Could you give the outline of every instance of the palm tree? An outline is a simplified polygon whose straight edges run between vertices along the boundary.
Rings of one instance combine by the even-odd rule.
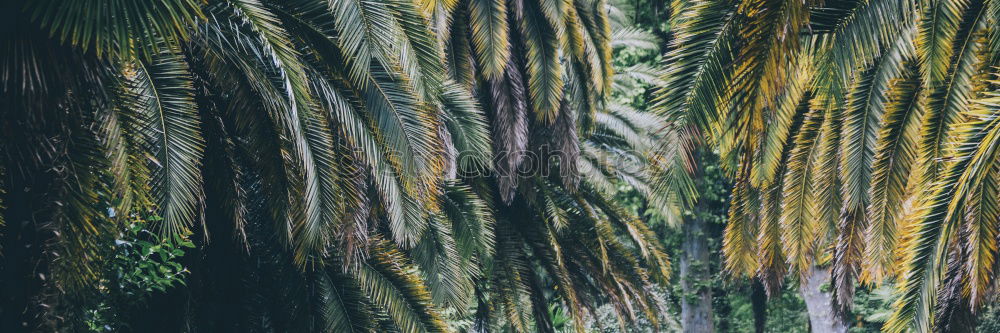
[[[444,161],[435,155],[448,122],[484,131],[485,121],[475,108],[442,81],[436,40],[417,9],[405,2],[383,4],[344,2],[290,2],[224,1],[202,4],[186,1],[110,4],[83,1],[66,4],[59,2],[30,2],[6,12],[19,33],[5,38],[5,126],[10,140],[4,140],[6,187],[31,190],[7,191],[5,219],[18,228],[7,230],[5,284],[20,290],[4,322],[61,327],[62,310],[72,311],[76,303],[68,299],[95,289],[101,279],[102,237],[114,234],[115,220],[102,213],[106,206],[120,217],[151,214],[164,217],[158,228],[163,235],[180,236],[210,230],[209,223],[233,226],[236,231],[219,235],[247,234],[248,253],[262,259],[253,265],[275,266],[273,280],[257,282],[270,287],[300,282],[297,292],[284,294],[301,306],[262,312],[261,318],[276,327],[358,325],[379,325],[409,331],[418,329],[445,330],[427,288],[399,250],[415,246],[445,188],[438,178]],[[377,308],[387,319],[363,324],[366,308]],[[319,317],[308,311],[326,307],[321,320],[280,322],[278,318]],[[321,288],[357,294],[352,300],[335,300]],[[19,288],[36,275],[48,277],[30,288]],[[210,242],[204,252],[213,253],[216,246]]]
[[[433,9],[434,24],[444,41],[450,78],[474,91],[489,117],[493,151],[494,173],[487,177],[461,177],[489,201],[496,221],[496,256],[485,270],[487,278],[479,280],[479,309],[491,309],[491,313],[478,312],[477,326],[492,326],[493,321],[515,331],[553,331],[553,324],[539,319],[548,319],[548,303],[564,303],[579,330],[585,313],[595,311],[594,304],[611,301],[621,320],[643,315],[655,319],[655,303],[644,290],[667,276],[668,262],[654,235],[645,224],[611,199],[619,183],[628,183],[663,205],[665,215],[675,213],[667,208],[682,205],[681,192],[663,195],[653,189],[659,174],[647,167],[656,138],[649,135],[664,125],[657,117],[606,101],[615,81],[610,66],[612,23],[605,1],[461,1],[454,7],[440,6]],[[623,34],[620,43],[639,43],[651,37],[616,27],[615,32]],[[668,161],[673,162],[686,156],[673,154]],[[683,169],[672,176],[682,179],[686,174]],[[635,162],[631,165],[617,164],[613,161]]]
[[[578,322],[589,304],[611,300],[624,318],[653,314],[654,305],[643,289],[666,277],[667,261],[648,226],[613,202],[609,185],[625,180],[666,203],[679,203],[679,195],[657,195],[649,185],[657,175],[641,168],[626,172],[602,165],[610,155],[633,154],[640,167],[650,160],[625,150],[648,144],[657,119],[641,113],[604,107],[612,83],[610,25],[604,1],[389,1],[333,0],[260,1],[256,0],[110,2],[81,0],[8,2],[2,15],[13,33],[4,36],[0,155],[4,305],[1,311],[6,331],[72,328],[107,279],[108,248],[125,219],[161,219],[153,228],[165,238],[192,238],[200,247],[185,259],[191,273],[185,286],[155,296],[154,309],[123,309],[133,329],[285,331],[450,331],[445,320],[473,316],[481,329],[550,330],[548,304],[565,303]],[[548,146],[562,161],[539,160],[539,169],[554,173],[516,174],[530,152],[544,153]]]
[[[892,331],[949,327],[979,307],[992,282],[997,217],[993,212],[994,195],[988,174],[994,170],[990,122],[996,115],[995,101],[990,97],[998,86],[988,80],[998,64],[1000,1],[880,1],[832,3],[757,1],[675,1],[675,41],[665,62],[669,73],[660,97],[661,112],[689,121],[710,135],[735,183],[724,247],[729,271],[739,275],[760,277],[773,293],[788,271],[804,279],[814,263],[832,266],[835,308],[846,310],[856,283],[879,284],[893,279],[900,287],[896,312],[885,328]]]

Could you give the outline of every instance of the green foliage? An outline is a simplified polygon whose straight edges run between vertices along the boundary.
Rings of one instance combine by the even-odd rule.
[[[804,333],[809,332],[809,320],[804,302],[799,295],[797,287],[792,284],[785,284],[781,293],[768,300],[766,308],[767,314],[767,319],[764,331],[770,333]],[[753,332],[755,328],[753,304],[746,295],[750,295],[749,284],[730,284],[721,289],[723,293],[719,296],[720,300],[716,303],[727,302],[731,309],[727,317],[717,319],[718,326],[722,328],[722,321],[728,321],[728,332]]]
[[[185,253],[185,249],[195,248],[193,244],[186,235],[169,236],[165,237],[154,234],[150,230],[150,224],[162,219],[153,215],[145,219],[135,217],[129,218],[119,239],[115,239],[115,248],[114,257],[111,261],[111,276],[109,289],[114,290],[122,296],[139,301],[143,299],[143,295],[156,291],[162,292],[178,283],[183,284],[185,275],[189,273],[180,262]]]
[[[611,86],[649,86],[659,75],[652,66],[637,67],[625,76],[613,76],[611,56],[614,48],[655,48],[655,38],[646,31],[621,28],[608,1],[213,0],[75,1],[14,1],[4,4],[0,22],[18,33],[0,36],[2,66],[0,126],[12,140],[0,140],[0,182],[3,248],[17,250],[2,258],[0,284],[25,286],[23,293],[4,295],[3,320],[39,331],[73,330],[89,310],[88,326],[162,330],[385,331],[447,331],[444,313],[457,325],[549,331],[547,304],[560,302],[578,329],[588,304],[608,300],[619,318],[653,317],[655,303],[643,291],[670,275],[667,258],[649,225],[611,199],[617,184],[630,183],[665,216],[679,215],[691,191],[683,154],[670,154],[670,164],[653,172],[651,150],[661,142],[685,142],[679,131],[662,138],[653,133],[665,124],[659,117],[615,103]],[[99,213],[103,203],[130,220],[125,231]],[[150,302],[141,310],[131,305],[156,296],[185,302]],[[199,256],[177,259],[197,243]],[[93,302],[81,302],[96,289],[103,295]],[[659,177],[669,179],[668,191],[658,191]],[[145,312],[171,319],[152,322]],[[685,145],[665,145],[683,153]]]
[[[976,332],[980,332],[984,333],[991,332],[996,332],[1000,331],[1000,306],[991,305],[985,308],[979,318],[979,322],[976,328]]]
[[[853,323],[849,329],[850,333],[877,332],[881,332],[882,325],[891,317],[893,309],[891,304],[895,301],[894,286],[886,284],[872,289],[866,288],[861,288],[857,290],[849,318],[853,319]]]
[[[168,236],[161,236],[151,231],[151,224],[161,220],[159,216],[151,215],[143,218],[136,213],[124,218],[124,224],[113,242],[114,251],[110,259],[104,264],[105,278],[100,281],[96,300],[89,301],[95,306],[85,311],[86,325],[92,332],[112,332],[120,330],[129,321],[125,316],[135,307],[142,306],[152,293],[163,292],[177,285],[183,285],[189,272],[181,262],[186,250],[196,247],[186,235]]]

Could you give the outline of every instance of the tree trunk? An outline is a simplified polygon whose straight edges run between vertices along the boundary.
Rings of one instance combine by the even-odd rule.
[[[750,298],[754,321],[755,333],[764,333],[766,328],[767,314],[767,297],[764,285],[761,283],[760,279],[754,278],[750,286],[751,290]]]
[[[709,253],[707,236],[705,232],[706,224],[705,220],[697,216],[681,224],[684,236],[682,247],[682,253],[680,261],[680,282],[683,293],[681,304],[681,321],[683,332],[700,333],[709,333],[714,331],[711,288],[707,284],[710,278],[708,273],[709,263]]]
[[[835,313],[832,294],[821,290],[822,286],[829,283],[830,279],[830,268],[820,268],[812,266],[806,274],[805,278],[800,285],[800,290],[802,297],[806,304],[810,322],[811,331],[817,333],[843,333],[847,332],[847,325],[842,318]]]

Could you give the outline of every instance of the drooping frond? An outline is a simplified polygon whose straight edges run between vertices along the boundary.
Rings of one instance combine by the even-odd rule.
[[[752,202],[752,189],[747,182],[737,182],[734,186],[732,193],[731,205],[729,209],[728,220],[724,233],[722,249],[726,259],[725,264],[726,269],[733,274],[748,276],[754,274],[757,270],[758,261],[756,260],[757,246],[756,240],[757,228],[755,217],[751,212],[755,207]]]
[[[938,83],[944,80],[951,64],[951,59],[954,53],[960,51],[955,49],[954,41],[959,32],[964,11],[968,8],[970,1],[962,0],[922,2],[921,15],[918,27],[918,45],[923,79],[932,87],[936,87]]]
[[[923,112],[919,76],[912,64],[905,74],[893,84],[888,94],[885,109],[882,118],[882,127],[879,131],[872,168],[872,176],[869,188],[870,202],[868,209],[868,227],[865,238],[866,245],[861,280],[865,282],[879,284],[894,271],[892,266],[900,230],[900,222],[903,202],[906,196],[907,182],[917,155],[916,146],[919,122]]]
[[[779,177],[777,171],[783,161],[783,154],[787,145],[794,141],[793,137],[795,120],[802,119],[809,109],[800,107],[802,103],[808,101],[809,95],[807,84],[812,73],[811,64],[807,61],[798,61],[800,67],[790,73],[790,81],[773,108],[769,110],[770,118],[770,125],[763,138],[759,152],[755,154],[754,167],[751,171],[751,181],[754,186],[765,187]]]
[[[704,129],[710,128],[709,124],[717,118],[715,110],[717,101],[724,96],[727,83],[731,80],[732,75],[727,69],[734,57],[732,48],[736,38],[736,28],[732,22],[732,9],[728,1],[706,1],[702,2],[676,2],[685,5],[681,8],[674,8],[677,15],[675,27],[676,36],[664,60],[666,69],[665,84],[657,94],[655,110],[666,117],[684,119]]]
[[[793,271],[799,274],[806,274],[813,260],[814,242],[816,236],[818,219],[815,204],[817,191],[813,188],[821,185],[813,184],[812,169],[816,166],[812,163],[819,151],[818,145],[820,128],[825,119],[821,109],[812,109],[807,114],[794,140],[794,145],[789,155],[783,181],[783,192],[780,218],[782,251],[785,255]],[[806,102],[800,104],[799,108],[808,108],[810,104]]]
[[[482,69],[483,74],[487,79],[498,78],[507,70],[510,54],[507,0],[475,0],[469,2],[469,13],[472,38],[471,40],[475,51],[477,62]],[[514,67],[509,70],[518,70]]]
[[[530,97],[530,104],[535,114],[535,118],[550,124],[554,122],[558,113],[564,92],[563,87],[563,66],[559,58],[560,47],[557,32],[559,27],[554,27],[544,14],[545,8],[541,8],[537,2],[532,0],[525,0],[523,16],[519,26],[526,53],[527,92]]]
[[[992,274],[997,250],[996,238],[997,224],[1000,220],[996,204],[997,186],[996,172],[1000,167],[1000,155],[997,150],[1000,146],[1000,95],[995,90],[985,98],[978,100],[969,114],[970,119],[956,127],[963,139],[956,148],[958,157],[969,161],[962,175],[958,180],[955,194],[965,198],[951,198],[949,205],[950,214],[955,214],[966,225],[968,254],[966,270],[969,280],[963,291],[973,309],[981,305],[993,278]],[[964,205],[961,200],[967,201]]]
[[[955,27],[955,32],[947,35],[955,46],[947,46],[954,49],[947,53],[954,58],[954,62],[949,61],[945,64],[946,68],[932,71],[940,74],[924,74],[933,76],[925,79],[929,89],[927,107],[921,131],[922,140],[920,146],[922,165],[925,169],[923,183],[929,184],[939,177],[944,167],[938,160],[943,157],[946,149],[949,127],[958,122],[962,113],[967,111],[972,89],[972,75],[977,71],[980,55],[979,50],[982,46],[977,39],[978,32],[985,22],[983,15],[984,8],[978,4],[969,8],[961,18],[961,28]],[[923,51],[924,55],[930,51]]]
[[[891,81],[899,77],[905,59],[912,56],[912,47],[908,33],[905,32],[887,48],[886,52],[879,56],[869,68],[859,73],[848,93],[844,110],[845,118],[842,129],[841,140],[840,170],[842,185],[842,206],[838,232],[838,240],[833,269],[834,280],[837,290],[837,302],[843,306],[850,304],[854,285],[858,277],[863,256],[864,232],[868,225],[867,212],[870,202],[869,191],[872,174],[872,164],[875,153],[877,134],[885,107],[885,94]]]
[[[126,59],[138,54],[146,58],[154,56],[164,48],[175,47],[189,35],[187,28],[203,16],[199,2],[191,0],[121,1],[108,2],[104,1],[81,0],[77,1],[30,1],[25,11],[32,19],[50,32],[53,37],[61,42],[79,46],[84,52],[92,50],[99,56],[119,57]],[[166,45],[141,41],[165,40]]]
[[[451,141],[458,153],[457,168],[462,171],[469,172],[483,171],[492,168],[490,161],[493,155],[492,150],[488,122],[479,105],[470,93],[463,87],[453,82],[446,82],[441,92],[441,102],[447,112],[442,115],[442,119],[450,134]]]
[[[178,54],[162,53],[153,58],[152,63],[138,62],[132,68],[132,72],[126,74],[130,93],[130,112],[134,112],[140,120],[139,126],[145,135],[150,135],[149,149],[154,159],[152,173],[153,189],[164,219],[163,231],[172,236],[186,232],[199,218],[201,201],[202,181],[200,171],[204,142],[200,134],[200,121],[193,98],[193,88],[186,64]]]
[[[386,241],[375,238],[371,247],[371,260],[360,268],[358,282],[367,297],[371,299],[373,304],[386,312],[392,322],[402,330],[408,332],[446,332],[447,328],[432,302],[430,294],[417,274],[409,265],[401,253],[394,249]]]
[[[991,173],[997,161],[996,149],[1000,142],[1000,131],[996,130],[1000,124],[996,112],[995,101],[987,100],[985,110],[972,120],[957,125],[954,130],[959,139],[958,143],[950,153],[955,157],[948,162],[940,180],[934,183],[933,192],[924,199],[913,218],[917,219],[917,236],[906,248],[906,274],[900,286],[900,297],[896,304],[896,310],[886,327],[889,331],[903,331],[910,328],[920,331],[929,330],[932,325],[931,311],[935,303],[934,291],[938,288],[942,275],[942,266],[948,246],[960,227],[970,203],[970,197],[981,189],[982,180]]]
[[[913,0],[896,1],[892,0],[861,1],[833,26],[832,38],[829,48],[819,55],[817,63],[816,90],[817,94],[829,98],[831,102],[839,103],[845,98],[852,75],[860,67],[868,67],[894,43],[898,36],[908,30],[912,30],[916,15],[914,11],[916,4]]]

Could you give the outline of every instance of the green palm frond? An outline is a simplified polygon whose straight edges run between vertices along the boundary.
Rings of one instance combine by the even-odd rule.
[[[392,18],[384,2],[361,0],[337,0],[328,2],[329,8],[333,12],[334,24],[337,34],[337,41],[344,53],[350,79],[363,87],[367,82],[368,71],[374,60],[386,67],[393,64],[390,51],[396,31],[393,31]]]
[[[78,46],[84,51],[92,50],[99,56],[119,57],[126,59],[138,54],[147,58],[155,55],[165,48],[175,47],[188,37],[188,28],[203,16],[199,2],[191,0],[161,0],[144,2],[124,1],[107,2],[103,1],[80,0],[76,1],[30,1],[25,10],[40,26],[48,30],[52,37],[62,42]],[[166,45],[141,41],[163,40]]]
[[[470,187],[462,184],[453,183],[446,185],[445,197],[442,201],[442,211],[451,223],[451,227],[458,251],[462,258],[468,262],[478,259],[482,263],[488,262],[495,253],[496,239],[494,230],[496,222],[492,213],[486,201],[476,195]]]
[[[833,29],[833,34],[829,47],[818,57],[817,66],[816,90],[818,94],[831,99],[830,102],[842,102],[846,96],[852,75],[857,68],[870,66],[888,48],[893,44],[900,34],[912,29],[916,16],[915,9],[917,5],[913,0],[899,1],[880,0],[861,2],[855,7],[849,10]]]
[[[728,216],[728,221],[724,233],[722,250],[725,255],[725,266],[727,271],[735,275],[749,276],[758,271],[758,262],[756,257],[757,249],[756,236],[758,232],[757,224],[751,211],[755,209],[750,198],[752,189],[747,182],[739,182],[734,185]]]
[[[872,177],[869,189],[871,201],[868,210],[868,227],[865,240],[867,244],[863,264],[862,281],[879,284],[894,271],[892,267],[897,244],[903,202],[906,198],[907,182],[912,165],[916,158],[916,143],[922,109],[921,90],[918,74],[911,64],[903,76],[890,89],[882,119],[883,126],[879,131],[872,168]]]
[[[944,169],[944,165],[936,161],[945,156],[950,126],[960,121],[962,113],[967,112],[970,98],[972,98],[972,76],[977,70],[981,55],[979,50],[982,46],[977,37],[985,22],[983,15],[984,10],[980,4],[969,8],[967,13],[961,17],[962,22],[956,22],[955,32],[947,34],[954,46],[948,45],[948,56],[953,58],[945,63],[946,68],[932,70],[926,67],[929,60],[923,60],[924,75],[931,75],[930,79],[925,77],[928,91],[927,110],[922,124],[920,149],[922,162],[924,169],[924,183],[929,184],[936,180]],[[922,54],[928,54],[930,50],[923,50]],[[931,65],[937,67],[942,65],[933,63]],[[940,20],[950,21],[951,17]]]
[[[765,288],[768,297],[776,297],[781,290],[787,270],[786,255],[783,251],[784,244],[782,238],[783,232],[781,222],[784,183],[780,180],[772,183],[766,194],[767,198],[762,201],[762,209],[760,226],[757,241],[761,252],[758,261],[759,268],[756,274],[760,279]]]
[[[659,40],[655,35],[648,31],[637,28],[623,28],[613,30],[611,37],[611,46],[615,48],[628,47],[646,50],[655,50],[659,48]]]
[[[812,256],[815,249],[813,242],[816,237],[818,219],[816,209],[813,203],[817,200],[815,187],[819,186],[812,177],[812,168],[816,167],[812,162],[819,152],[819,136],[821,126],[824,122],[822,109],[813,109],[808,112],[794,140],[794,146],[791,150],[788,158],[787,167],[782,183],[784,184],[780,222],[782,232],[781,237],[782,249],[793,271],[799,274],[805,274],[813,261]],[[808,108],[810,103],[803,103],[800,107]]]
[[[833,272],[838,292],[838,302],[843,305],[849,304],[853,293],[853,286],[858,276],[863,255],[864,231],[868,225],[867,212],[870,202],[869,192],[877,134],[885,107],[885,94],[891,81],[900,76],[904,60],[911,55],[910,46],[910,38],[905,33],[881,55],[875,61],[870,68],[860,72],[848,92],[844,111],[845,117],[842,127],[840,165],[843,205],[838,228],[839,235],[834,263]]]
[[[448,224],[440,218],[431,217],[427,228],[412,252],[415,263],[420,267],[427,284],[434,287],[430,291],[434,303],[444,307],[451,307],[463,312],[468,306],[467,301],[472,298],[472,279],[476,273],[476,266],[463,262],[458,251],[456,241]]]
[[[325,326],[325,330],[340,332],[369,332],[375,329],[374,316],[368,311],[364,311],[371,307],[371,304],[366,304],[365,296],[360,292],[360,288],[348,277],[339,272],[334,271],[327,275],[321,275],[317,288],[324,297],[323,303],[320,309]]]
[[[976,208],[972,212],[975,216],[966,222],[970,257],[965,268],[970,279],[964,287],[963,292],[968,294],[970,308],[977,309],[983,306],[989,294],[988,287],[995,279],[994,275],[995,271],[993,266],[996,262],[998,245],[995,239],[1000,228],[997,224],[1000,219],[1000,210],[993,199],[999,194],[997,181],[997,177],[999,168],[994,164],[993,168],[983,180],[980,191],[974,199],[978,201],[969,206]]]
[[[459,152],[458,161],[458,168],[467,172],[482,171],[491,168],[490,160],[493,156],[492,151],[488,122],[479,105],[470,92],[456,83],[446,82],[441,95],[441,103],[446,111],[441,118],[451,134],[451,140],[455,148]]]
[[[524,10],[522,19],[519,26],[521,35],[526,53],[525,71],[527,75],[527,91],[530,98],[530,104],[537,119],[550,124],[554,122],[559,111],[564,92],[563,87],[563,66],[559,58],[560,43],[557,28],[553,26],[544,13],[544,8],[539,8],[539,4],[534,1],[524,1]]]
[[[956,129],[962,136],[962,144],[955,148],[958,159],[968,160],[968,164],[959,178],[953,197],[948,204],[949,214],[957,216],[969,229],[968,243],[969,255],[967,267],[970,281],[965,290],[974,305],[980,305],[991,280],[992,265],[996,250],[996,240],[989,235],[996,235],[997,211],[991,195],[996,195],[996,180],[987,178],[996,174],[996,170],[1000,165],[1000,156],[997,152],[1000,141],[1000,121],[998,117],[1000,113],[1000,96],[994,91],[985,98],[978,100],[969,114],[969,120],[958,125]]]
[[[469,24],[472,28],[472,45],[474,46],[477,62],[481,66],[483,74],[487,78],[497,78],[506,70],[510,53],[507,1],[501,0],[474,0],[469,2]],[[509,70],[517,70],[513,68]]]
[[[877,133],[880,128],[880,123],[885,107],[885,96],[891,82],[900,76],[905,59],[912,55],[908,39],[904,34],[886,52],[876,59],[872,67],[861,73],[848,94],[845,112],[846,117],[842,131],[841,177],[844,182],[844,207],[849,210],[865,210],[869,200],[867,193],[871,177],[871,169]]]
[[[961,0],[957,1],[951,0],[947,1],[923,1],[920,21],[918,25],[918,45],[923,78],[931,87],[935,87],[939,82],[944,81],[951,63],[951,59],[954,53],[959,51],[955,49],[954,42],[959,32],[963,17],[963,13],[967,10],[970,2]]]
[[[450,30],[438,30],[438,35],[444,37],[449,37],[444,41],[445,49],[446,66],[450,78],[464,86],[473,87],[476,79],[473,50],[471,44],[470,19],[467,6],[458,6],[454,11],[451,17],[451,21]]]
[[[947,165],[940,182],[935,183],[933,193],[927,196],[915,215],[918,230],[913,234],[918,235],[906,248],[906,274],[900,286],[900,297],[896,304],[896,311],[886,324],[886,328],[891,331],[903,331],[909,328],[920,331],[929,330],[932,324],[931,312],[935,303],[934,291],[939,286],[943,273],[941,268],[949,242],[961,224],[972,195],[981,189],[982,180],[991,172],[996,162],[996,147],[1000,142],[1000,131],[996,130],[1000,123],[996,115],[995,101],[987,100],[986,107],[982,107],[978,117],[954,127],[955,133],[961,137],[958,142],[966,144],[956,146],[952,152],[954,157]],[[973,274],[983,274],[985,269],[981,268]],[[973,278],[981,281],[982,275]],[[975,260],[972,266],[981,261]]]
[[[138,129],[133,129],[151,137],[147,148],[153,161],[152,177],[154,194],[164,219],[163,231],[171,236],[185,233],[199,218],[202,193],[201,161],[205,143],[200,134],[200,119],[193,97],[193,88],[187,65],[179,54],[163,53],[153,58],[151,63],[139,62],[131,66],[131,73],[126,72],[129,92],[129,111],[136,115]]]
[[[392,14],[397,26],[397,32],[392,36],[398,36],[394,51],[406,79],[412,86],[417,96],[422,97],[422,101],[433,101],[438,95],[444,76],[444,64],[442,50],[437,38],[429,28],[431,24],[430,19],[416,7],[413,1],[398,0],[389,2],[387,6]]]
[[[371,246],[371,259],[359,269],[358,282],[367,297],[371,299],[373,305],[380,308],[387,313],[391,321],[403,331],[410,332],[446,332],[447,328],[431,300],[431,295],[416,272],[410,267],[402,253],[394,249],[392,245],[375,237]]]
[[[214,10],[244,21],[245,32],[255,37],[262,55],[276,70],[281,81],[280,88],[285,95],[281,104],[283,108],[271,111],[275,121],[283,127],[284,134],[289,136],[295,159],[289,167],[291,188],[290,196],[292,207],[288,216],[288,236],[299,249],[295,260],[302,266],[311,260],[310,256],[324,245],[322,229],[328,219],[334,216],[335,198],[324,185],[331,185],[330,157],[324,157],[330,140],[318,135],[313,112],[317,105],[310,89],[305,67],[295,49],[287,31],[283,27],[283,23],[266,4],[253,0],[227,2],[224,7]]]
[[[657,94],[656,111],[665,117],[685,119],[703,129],[708,129],[717,117],[715,110],[717,101],[725,95],[726,83],[731,82],[733,76],[727,69],[735,56],[732,49],[736,39],[736,28],[732,22],[732,9],[728,1],[706,1],[704,2],[676,2],[685,6],[674,11],[681,14],[676,19],[675,29],[677,36],[671,44],[671,50],[666,54],[664,62],[666,69],[665,84]]]
[[[817,231],[817,235],[837,235],[828,231],[837,230],[837,225],[841,220],[840,215],[842,207],[840,168],[840,154],[842,126],[844,116],[841,109],[826,109],[826,117],[820,130],[819,145],[812,176],[816,184],[825,184],[815,189],[817,199],[815,203],[819,227],[824,230]],[[817,108],[828,103],[823,98],[816,96],[812,107]],[[819,244],[824,247],[829,244]]]
[[[801,67],[790,73],[792,76],[790,82],[770,113],[770,128],[768,128],[762,141],[760,151],[756,154],[754,163],[755,167],[751,170],[751,181],[754,186],[765,187],[777,178],[785,147],[794,140],[791,134],[796,132],[793,126],[796,120],[803,118],[808,109],[799,107],[802,102],[810,100],[807,84],[812,72],[808,61],[798,61]]]

